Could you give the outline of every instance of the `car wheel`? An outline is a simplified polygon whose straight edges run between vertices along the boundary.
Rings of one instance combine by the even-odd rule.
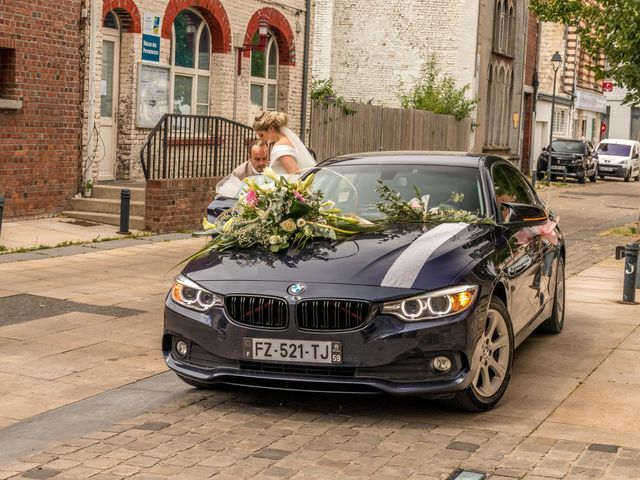
[[[542,323],[538,329],[541,332],[554,334],[558,334],[562,331],[564,323],[565,307],[565,274],[564,261],[561,256],[558,260],[557,267],[556,282],[553,309],[550,317]]]
[[[536,179],[538,180],[542,180],[544,177],[544,173],[538,171],[536,174]]]
[[[624,178],[624,182],[630,182],[631,178],[631,168],[628,173]]]
[[[591,183],[595,183],[597,180],[597,172],[594,172],[592,176],[589,177],[589,179]]]
[[[635,180],[636,182],[640,182],[640,170],[639,173],[636,175]]]
[[[196,388],[205,390],[210,389],[215,389],[217,386],[217,384],[208,383],[204,382],[176,373],[177,377],[187,384]]]
[[[512,367],[514,346],[513,333],[510,316],[503,302],[497,298],[493,298],[489,306],[483,330],[474,350],[471,362],[475,370],[475,375],[469,387],[455,396],[450,402],[458,409],[471,412],[485,411],[494,407],[502,397],[509,383]]]
[[[603,175],[599,175],[600,180],[604,180],[605,176]]]

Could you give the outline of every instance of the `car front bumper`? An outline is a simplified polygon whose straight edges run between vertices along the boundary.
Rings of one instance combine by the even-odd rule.
[[[302,331],[292,324],[281,330],[268,330],[238,324],[230,320],[222,308],[214,308],[206,315],[186,309],[167,299],[164,320],[163,353],[167,365],[177,373],[206,384],[224,383],[273,389],[355,393],[385,393],[397,395],[428,395],[441,398],[451,396],[469,385],[473,377],[470,367],[470,358],[480,335],[480,322],[475,313],[477,307],[448,319],[411,323],[405,323],[392,316],[378,314],[360,329],[347,331]],[[256,361],[245,358],[244,341],[253,338],[340,342],[342,349],[342,362],[338,364],[299,363],[272,361]],[[430,362],[437,356],[448,356],[453,366],[447,373],[436,373]],[[189,346],[188,354],[181,358],[175,350],[176,340],[184,340]]]
[[[624,165],[610,164],[598,165],[598,174],[602,176],[614,177],[625,178],[629,175],[630,167]]]

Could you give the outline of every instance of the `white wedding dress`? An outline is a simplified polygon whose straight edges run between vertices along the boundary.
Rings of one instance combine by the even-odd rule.
[[[299,174],[303,174],[309,169],[314,167],[316,163],[312,156],[301,141],[298,136],[286,127],[281,129],[285,135],[294,146],[294,147],[279,144],[272,147],[270,154],[270,167],[277,175],[288,175],[288,173],[280,161],[280,158],[284,156],[292,156],[296,161],[299,168]]]

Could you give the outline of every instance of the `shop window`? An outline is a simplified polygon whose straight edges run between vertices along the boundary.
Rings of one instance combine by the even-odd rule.
[[[209,89],[211,46],[211,38],[208,26],[204,20],[196,11],[186,9],[180,12],[174,20],[172,33],[171,84],[173,103],[173,113],[186,114],[209,115]]]
[[[278,48],[276,40],[274,36],[270,35],[267,41],[266,46],[262,51],[259,49],[252,49],[251,56],[250,100],[252,113],[256,113],[263,110],[277,110],[277,104],[278,64]],[[252,40],[254,45],[258,45],[259,41],[259,36],[256,32]]]

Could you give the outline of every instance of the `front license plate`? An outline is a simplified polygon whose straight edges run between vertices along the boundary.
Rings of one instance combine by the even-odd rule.
[[[553,170],[564,170],[565,167],[564,166],[556,165],[552,165],[551,168]]]
[[[342,364],[342,347],[341,342],[335,341],[317,341],[295,340],[248,338],[244,338],[244,359],[307,363]]]
[[[613,171],[613,168],[607,167],[600,167],[598,168],[602,171],[606,171],[608,172]]]

